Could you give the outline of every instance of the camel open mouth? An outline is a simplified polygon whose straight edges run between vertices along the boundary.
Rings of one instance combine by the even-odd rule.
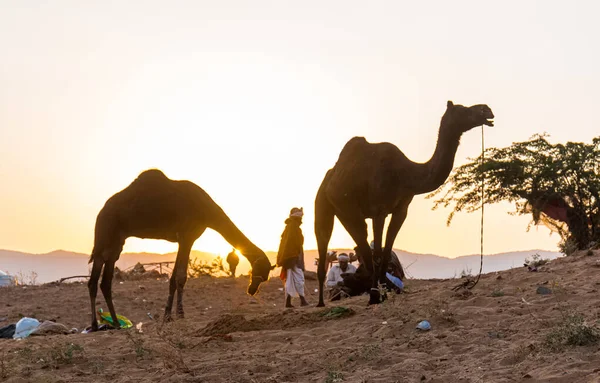
[[[494,115],[491,110],[487,109],[489,110],[484,110],[482,111],[483,117],[483,124],[489,126],[494,126],[494,122],[493,120],[495,116]]]

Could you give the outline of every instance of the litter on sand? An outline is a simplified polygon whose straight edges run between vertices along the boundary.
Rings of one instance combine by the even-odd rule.
[[[431,329],[431,326],[429,322],[425,320],[423,320],[417,324],[416,328],[425,331],[427,331]]]
[[[111,316],[110,313],[108,313],[104,312],[102,308],[98,308],[98,314],[100,318],[98,321],[99,324],[105,324],[114,327],[113,321]],[[119,326],[124,329],[131,328],[133,325],[131,321],[125,317],[121,315],[117,314],[117,319],[119,322]]]

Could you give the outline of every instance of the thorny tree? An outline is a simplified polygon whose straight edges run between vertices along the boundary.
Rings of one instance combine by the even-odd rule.
[[[426,197],[428,198],[444,195],[435,201],[434,210],[441,206],[446,207],[452,205],[453,210],[448,217],[447,223],[449,226],[455,213],[460,211],[473,212],[481,208],[481,177],[485,175],[484,204],[490,204],[504,201],[514,203],[516,210],[509,214],[518,215],[531,214],[532,220],[527,229],[533,224],[543,224],[561,236],[561,248],[571,248],[585,249],[593,242],[600,243],[600,137],[594,138],[591,144],[572,142],[564,144],[552,144],[547,141],[548,135],[534,135],[529,141],[515,143],[507,148],[490,148],[485,151],[483,164],[480,156],[470,162],[455,169],[444,185]]]

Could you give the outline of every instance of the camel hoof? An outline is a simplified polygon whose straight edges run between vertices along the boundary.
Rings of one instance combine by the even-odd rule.
[[[325,307],[325,304],[321,302],[320,302],[315,306],[318,307]]]
[[[177,319],[184,319],[184,313],[182,312],[178,312],[177,315]]]
[[[172,314],[165,314],[163,318],[163,323],[173,322],[174,320],[171,315]]]
[[[381,297],[380,293],[378,289],[372,289],[370,293],[370,296],[369,305],[380,304],[381,302]]]

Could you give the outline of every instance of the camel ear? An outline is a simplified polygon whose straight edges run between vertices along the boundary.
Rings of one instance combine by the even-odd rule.
[[[449,100],[447,102],[447,108],[451,108],[450,107],[454,106],[453,102]]]

